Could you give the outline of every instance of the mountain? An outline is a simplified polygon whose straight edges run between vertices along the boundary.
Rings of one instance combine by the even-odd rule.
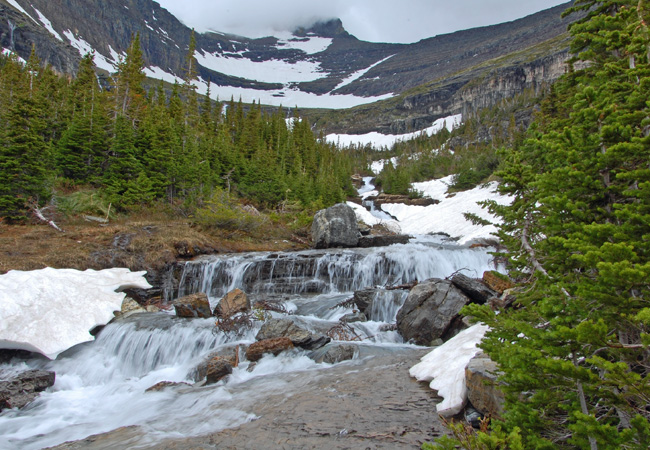
[[[310,113],[324,131],[360,133],[375,130],[387,133],[398,133],[424,128],[438,118],[490,105],[526,88],[537,88],[553,81],[564,72],[564,63],[567,58],[566,22],[560,16],[565,4],[516,21],[438,36],[411,44],[365,43],[346,32],[340,20],[333,20],[279,36],[254,39],[214,32],[196,35],[199,78],[196,82],[200,92],[206,92],[209,83],[212,97],[224,100],[241,98],[245,102],[256,100],[268,105],[345,111]],[[89,51],[95,51],[95,64],[108,75],[123,55],[134,35],[139,34],[148,77],[174,82],[182,76],[191,30],[152,0],[116,0],[101,2],[82,0],[0,0],[0,45],[26,59],[34,43],[39,58],[64,74],[75,73],[80,57]]]

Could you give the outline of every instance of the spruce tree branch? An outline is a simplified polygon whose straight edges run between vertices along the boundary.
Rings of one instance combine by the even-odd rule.
[[[576,380],[576,385],[578,392],[581,410],[584,415],[589,415],[589,412],[586,400],[584,389],[581,381]],[[598,446],[595,438],[589,435],[590,450],[598,450]],[[578,368],[579,367],[575,352],[572,352],[572,360],[574,367]]]

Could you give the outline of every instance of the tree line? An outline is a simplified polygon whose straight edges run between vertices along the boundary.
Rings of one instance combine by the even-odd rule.
[[[135,36],[125,56],[119,63],[109,86],[104,86],[97,77],[92,54],[84,56],[75,77],[58,76],[51,68],[41,66],[34,51],[26,63],[11,55],[0,58],[0,217],[9,222],[25,220],[29,205],[44,205],[58,188],[73,189],[84,186],[95,189],[117,208],[125,211],[161,202],[187,208],[199,206],[219,192],[225,192],[262,208],[273,208],[289,203],[302,208],[320,208],[343,200],[354,191],[350,181],[352,162],[347,153],[315,136],[308,122],[299,118],[296,113],[281,108],[269,113],[258,104],[243,105],[241,101],[217,102],[210,99],[210,93],[199,95],[193,82],[197,77],[193,35],[189,47],[182,84],[152,86],[146,79],[139,38]]]

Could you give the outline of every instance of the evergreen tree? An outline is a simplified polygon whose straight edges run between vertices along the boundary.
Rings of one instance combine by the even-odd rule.
[[[515,196],[511,206],[489,205],[504,221],[499,233],[509,252],[511,275],[526,285],[516,297],[521,307],[496,314],[484,306],[467,310],[493,327],[481,345],[502,369],[507,410],[501,423],[509,433],[519,429],[525,448],[645,449],[650,447],[650,392],[648,351],[650,256],[650,105],[647,94],[650,87],[648,8],[645,1],[629,0],[594,1],[578,0],[569,11],[586,10],[586,16],[571,25],[574,52],[588,67],[568,74],[554,88],[524,143],[506,154],[501,191]]]

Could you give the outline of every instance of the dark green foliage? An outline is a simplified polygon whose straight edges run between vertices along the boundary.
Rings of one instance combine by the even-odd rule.
[[[20,220],[26,217],[26,202],[45,202],[49,196],[47,188],[50,184],[78,189],[90,186],[100,190],[103,198],[119,211],[143,207],[162,200],[190,214],[222,189],[259,207],[274,209],[297,203],[306,208],[331,205],[352,194],[350,154],[315,138],[309,123],[295,116],[291,124],[287,122],[287,113],[281,109],[271,114],[263,111],[259,104],[245,105],[231,101],[224,113],[223,106],[207,98],[200,99],[192,83],[197,71],[193,55],[194,37],[189,44],[184,83],[168,90],[162,85],[148,93],[144,88],[142,52],[136,35],[124,59],[119,63],[110,91],[103,91],[97,82],[92,54],[83,58],[76,78],[69,82],[40,67],[35,59],[24,66],[15,60],[3,57],[0,61],[0,176],[0,216],[6,220]]]
[[[500,424],[507,433],[520,428],[525,449],[650,449],[650,360],[648,349],[650,278],[650,105],[647,98],[650,91],[650,8],[646,1],[578,1],[574,8],[589,8],[589,14],[570,27],[574,38],[573,48],[589,66],[569,73],[554,86],[526,140],[503,153],[501,192],[515,196],[510,206],[489,205],[503,220],[499,235],[508,249],[511,276],[523,285],[517,296],[518,307],[496,314],[487,307],[472,306],[466,311],[493,327],[481,346],[502,369],[507,410]]]

